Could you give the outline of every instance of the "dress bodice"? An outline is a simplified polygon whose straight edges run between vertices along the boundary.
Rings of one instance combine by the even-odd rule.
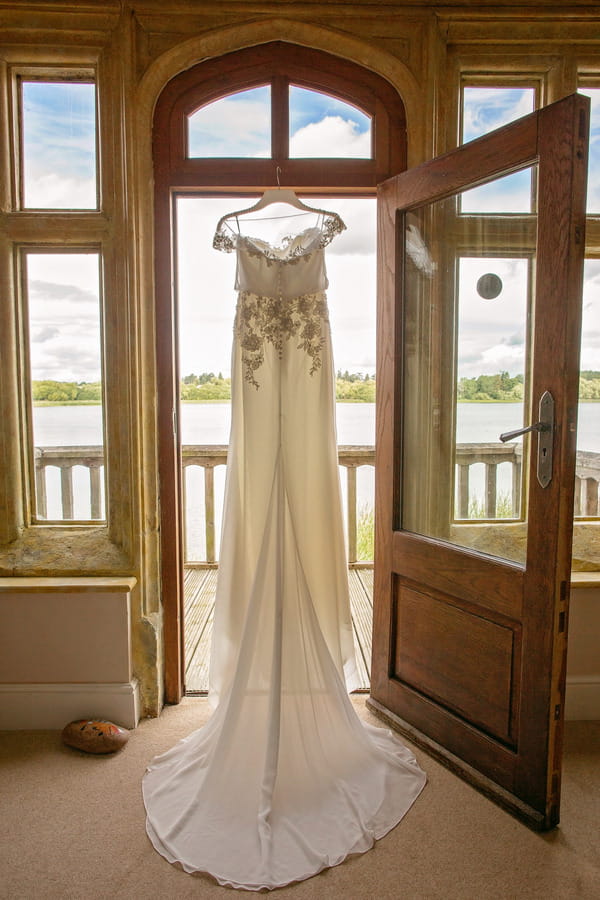
[[[324,218],[322,224],[308,228],[296,235],[284,238],[280,246],[275,246],[264,240],[232,232],[224,225],[215,235],[213,246],[226,252],[237,251],[237,260],[235,284],[236,291],[249,292],[261,297],[291,300],[301,296],[324,291],[328,285],[325,262],[324,249],[337,233],[341,232],[345,227],[339,216],[327,214]]]

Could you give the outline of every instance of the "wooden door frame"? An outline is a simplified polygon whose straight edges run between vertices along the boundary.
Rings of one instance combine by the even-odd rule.
[[[557,209],[571,217],[559,223],[558,235],[547,269],[537,266],[537,288],[554,298],[552,319],[545,328],[553,346],[542,346],[538,330],[534,336],[533,358],[553,358],[552,371],[535,376],[530,389],[534,398],[549,389],[560,400],[556,418],[561,424],[555,436],[555,473],[575,467],[578,372],[573,369],[570,356],[580,344],[580,302],[583,268],[576,259],[584,244],[587,119],[587,99],[574,95],[417,168],[379,188],[380,296],[378,307],[378,395],[376,437],[376,539],[373,659],[370,708],[484,792],[539,830],[553,827],[558,820],[566,661],[566,649],[574,480],[555,477],[552,487],[536,492],[538,528],[529,533],[526,569],[521,572],[520,608],[529,643],[523,649],[523,658],[539,659],[543,675],[526,666],[518,716],[519,755],[473,732],[472,766],[461,758],[466,727],[448,711],[429,702],[394,677],[391,659],[394,630],[394,592],[389,573],[401,572],[401,578],[422,582],[423,556],[411,555],[429,542],[393,528],[399,492],[394,461],[401,455],[401,390],[402,322],[399,287],[401,261],[400,230],[396,225],[398,211],[449,196],[471,184],[473,171],[482,180],[540,159],[540,192],[560,183],[563,195],[539,206],[538,223],[540,242],[557,233]],[[511,617],[518,567],[504,577],[482,555],[467,551],[461,555],[460,566],[473,574],[469,591],[458,595],[475,605],[487,586],[481,572],[489,565],[498,615]],[[456,551],[430,539],[431,586],[447,596],[458,590]],[[546,770],[532,775],[525,762],[545,746],[549,760]],[[550,538],[545,534],[551,504],[556,504],[558,528]],[[570,153],[564,151],[566,134],[572,139],[576,149],[574,165]],[[581,200],[580,207],[571,209],[570,197],[575,187]],[[535,480],[535,457],[531,454],[530,481]],[[425,178],[440,189],[424,191]],[[405,717],[394,712],[393,707],[406,709]],[[540,592],[534,594],[529,586],[534,581]],[[547,559],[557,560],[550,570]],[[552,631],[545,626],[551,617]]]
[[[155,257],[158,454],[160,500],[161,591],[163,615],[165,701],[178,704],[184,690],[183,617],[183,517],[180,454],[177,337],[177,311],[173,288],[175,276],[173,198],[175,193],[213,194],[246,192],[252,194],[277,186],[277,166],[281,171],[280,186],[321,194],[356,196],[373,196],[378,183],[406,169],[407,152],[405,107],[395,88],[381,76],[355,63],[327,53],[284,42],[271,42],[201,63],[173,78],[165,87],[155,109],[153,133],[155,233]],[[272,155],[270,159],[187,159],[185,149],[185,118],[200,106],[232,93],[271,81],[276,113],[272,130]],[[288,82],[337,96],[365,111],[374,121],[373,152],[372,159],[288,159],[288,142],[287,91]]]

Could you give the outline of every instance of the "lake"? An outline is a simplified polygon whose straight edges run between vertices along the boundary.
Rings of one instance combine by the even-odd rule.
[[[40,446],[81,445],[96,445],[101,443],[102,427],[100,406],[95,406],[35,407],[34,413],[36,445]],[[458,443],[497,441],[499,433],[520,426],[520,403],[459,403],[458,408]],[[199,404],[182,404],[182,440],[184,444],[227,444],[229,434],[230,408],[228,403]],[[338,444],[373,444],[375,433],[375,405],[367,403],[337,403],[336,409]],[[578,450],[600,451],[600,402],[584,402],[580,404],[578,439]]]
[[[99,445],[102,433],[101,410],[99,406],[60,406],[56,407],[35,407],[34,412],[35,437],[37,446],[84,445]],[[459,443],[496,442],[500,433],[520,426],[521,405],[517,403],[462,403],[458,405],[457,438]],[[184,444],[227,444],[229,435],[230,403],[182,404],[182,440]],[[338,444],[374,444],[375,426],[375,405],[363,403],[337,403],[336,410]],[[192,466],[187,473],[187,559],[203,559],[204,536],[203,513],[203,471]],[[600,403],[586,402],[580,404],[578,449],[600,452]],[[357,496],[359,507],[372,507],[374,494],[374,470],[366,465],[357,471]],[[85,519],[89,514],[87,474],[74,470],[75,515]],[[49,468],[47,477],[48,517],[59,516],[60,485],[57,471]],[[215,469],[216,515],[217,535],[220,530],[220,508],[224,485],[225,467],[220,466]],[[483,497],[484,466],[472,466],[470,487],[472,496]],[[510,470],[508,466],[499,466],[498,493],[510,492]],[[342,469],[342,493],[345,506],[345,474]]]

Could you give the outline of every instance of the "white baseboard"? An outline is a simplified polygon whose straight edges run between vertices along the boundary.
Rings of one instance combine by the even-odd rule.
[[[600,675],[588,675],[584,676],[567,676],[566,686],[565,717],[567,721],[588,720],[600,720]]]
[[[70,721],[86,718],[104,719],[127,728],[136,728],[140,714],[139,685],[137,679],[124,683],[110,683],[14,684],[0,684],[0,730],[62,729]]]

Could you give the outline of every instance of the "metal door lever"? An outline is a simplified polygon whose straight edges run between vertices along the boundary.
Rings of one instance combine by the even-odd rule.
[[[500,441],[505,442],[512,440],[517,437],[532,432],[538,432],[537,478],[541,487],[547,487],[552,478],[552,458],[554,423],[554,401],[550,392],[545,391],[540,398],[539,409],[539,421],[529,426],[503,433],[499,437]]]
[[[520,436],[534,431],[539,432],[552,430],[549,424],[540,421],[527,427],[522,428],[500,434],[499,439],[503,442],[511,441]]]

